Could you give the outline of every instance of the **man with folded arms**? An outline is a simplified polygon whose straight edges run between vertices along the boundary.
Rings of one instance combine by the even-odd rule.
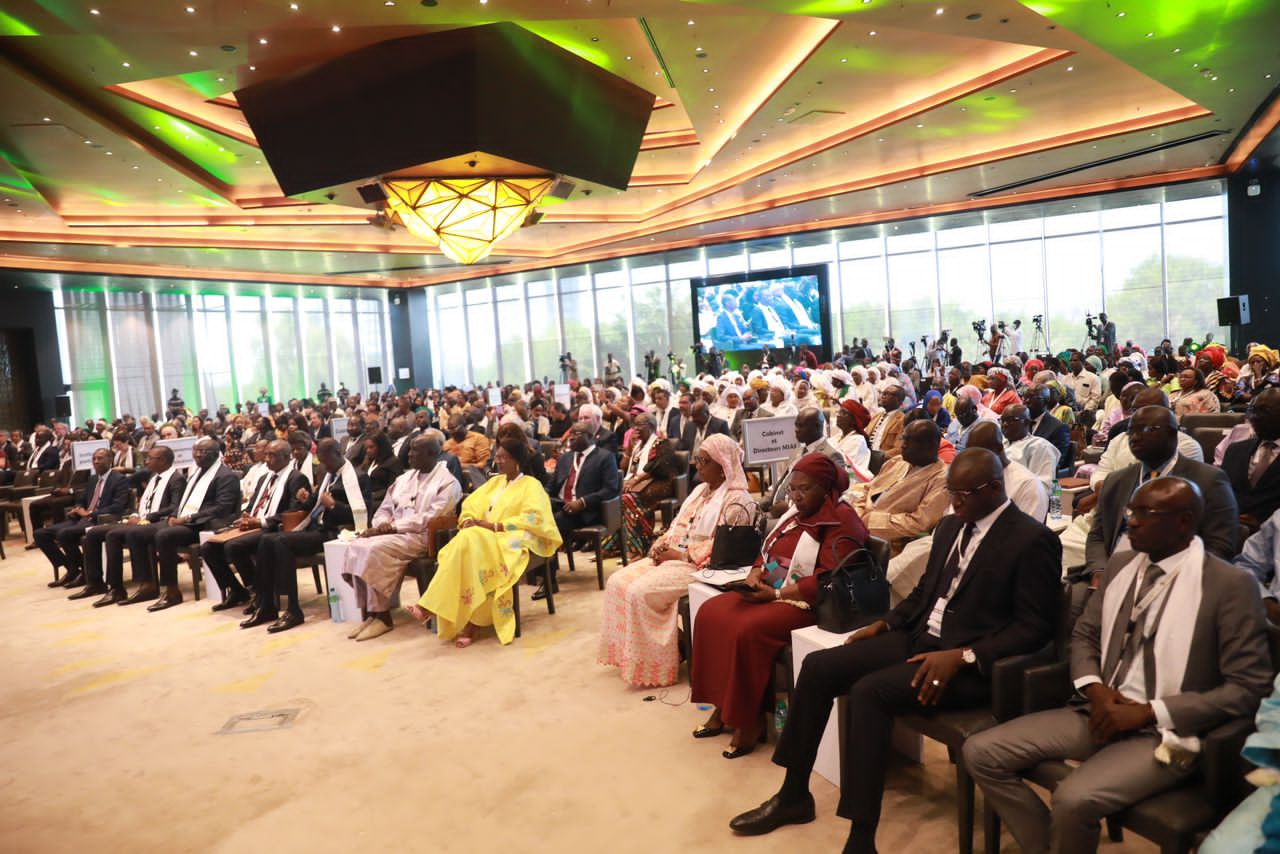
[[[150,599],[155,597],[155,582],[151,579],[152,567],[151,549],[159,524],[173,514],[185,488],[186,476],[173,466],[174,454],[170,447],[155,445],[146,454],[146,466],[149,476],[138,502],[138,511],[118,524],[98,525],[89,529],[83,543],[86,590],[101,594],[101,598],[93,603],[94,607],[126,603],[126,597],[123,579],[123,551],[127,542],[130,551],[135,578],[149,579],[143,585],[151,587]],[[106,549],[106,579],[103,578],[103,545]]]
[[[967,768],[1025,853],[1064,852],[1083,854],[1096,850],[1101,819],[1185,780],[1194,770],[1201,737],[1225,721],[1254,715],[1261,699],[1269,693],[1272,672],[1263,609],[1254,579],[1209,552],[1197,534],[1206,505],[1197,486],[1191,481],[1173,475],[1144,483],[1129,499],[1126,510],[1130,550],[1114,553],[1074,630],[1070,647],[1071,674],[1078,696],[1066,707],[1020,717],[970,738],[962,748]],[[1071,760],[1081,763],[1055,788],[1049,807],[1021,780],[1021,773],[1045,760]]]
[[[325,542],[335,538],[343,526],[353,526],[358,533],[366,528],[368,507],[371,502],[371,488],[368,476],[358,472],[343,454],[337,441],[328,437],[318,443],[316,454],[324,474],[315,489],[302,489],[294,496],[308,515],[293,531],[265,533],[258,544],[255,575],[255,609],[250,617],[239,625],[244,629],[269,623],[268,632],[275,633],[293,628],[305,621],[297,596],[296,557],[314,555],[321,551]],[[288,605],[285,615],[278,616],[278,595],[287,595]]]
[[[853,633],[843,646],[810,654],[805,660],[794,691],[788,720],[773,759],[788,770],[780,791],[759,807],[735,817],[729,826],[740,835],[760,835],[786,824],[810,822],[816,817],[808,781],[835,698],[847,694],[847,733],[841,765],[841,796],[837,814],[853,821],[845,854],[873,854],[895,717],[929,708],[976,708],[990,700],[990,675],[996,660],[1041,649],[1052,638],[1059,606],[1059,542],[1049,529],[1020,511],[1007,499],[1000,460],[988,450],[973,447],[958,454],[946,477],[953,512],[938,524],[926,573],[911,595],[882,619]]]
[[[291,446],[281,439],[268,443],[265,454],[266,474],[261,477],[238,519],[232,525],[242,534],[222,542],[209,541],[200,546],[201,557],[215,579],[223,596],[222,601],[212,606],[212,611],[217,612],[248,604],[251,596],[246,587],[254,587],[256,576],[254,556],[263,533],[278,530],[281,526],[281,513],[295,508],[297,492],[310,487],[307,478],[291,466]],[[231,568],[233,564],[244,583],[238,582]]]
[[[41,549],[54,567],[55,573],[59,566],[65,567],[66,575],[48,585],[70,588],[84,585],[81,544],[88,529],[95,525],[100,515],[118,515],[126,509],[129,501],[127,476],[111,471],[112,454],[107,449],[101,448],[93,453],[92,462],[94,472],[79,499],[67,512],[65,521],[33,531],[34,544]],[[103,589],[89,590],[87,587],[68,598],[79,599],[92,595],[102,595]]]
[[[198,542],[200,531],[216,531],[235,519],[240,503],[240,481],[236,474],[221,461],[218,444],[214,439],[206,437],[196,442],[192,450],[195,469],[190,473],[175,513],[166,520],[165,527],[154,535],[154,545],[160,572],[160,581],[164,586],[164,595],[148,607],[148,611],[160,611],[181,603],[182,595],[177,582],[178,548]]]
[[[370,640],[393,630],[389,603],[402,582],[409,562],[428,553],[428,529],[432,520],[453,512],[461,496],[461,486],[441,457],[441,443],[432,430],[411,439],[409,457],[412,468],[399,476],[388,490],[369,527],[347,545],[342,574],[353,583],[364,621],[348,636],[358,641]]]

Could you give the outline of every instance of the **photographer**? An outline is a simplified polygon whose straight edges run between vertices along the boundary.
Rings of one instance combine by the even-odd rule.
[[[578,380],[577,362],[572,357],[571,352],[567,352],[560,356],[559,362],[564,382],[574,381]]]

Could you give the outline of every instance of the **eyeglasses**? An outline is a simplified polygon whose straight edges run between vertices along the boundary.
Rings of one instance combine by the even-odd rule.
[[[1145,520],[1153,516],[1174,515],[1184,511],[1174,510],[1161,510],[1145,507],[1138,507],[1130,506],[1125,508],[1125,516],[1127,521],[1140,520]]]
[[[710,458],[701,454],[691,457],[691,462],[696,466],[702,466],[711,462]]]
[[[1168,429],[1168,425],[1142,425],[1140,426],[1131,424],[1128,431],[1132,434],[1144,435],[1159,432]]]
[[[995,480],[991,480],[979,486],[968,490],[958,490],[947,487],[947,491],[952,498],[959,498],[963,500],[968,498],[995,483]]]

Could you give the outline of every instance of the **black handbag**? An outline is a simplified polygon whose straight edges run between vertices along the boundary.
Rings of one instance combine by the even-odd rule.
[[[762,543],[761,533],[755,525],[733,525],[723,524],[717,526],[707,568],[712,570],[735,569],[753,566],[760,554]]]
[[[818,628],[835,633],[846,633],[866,624],[872,617],[884,614],[889,610],[890,588],[884,568],[880,566],[873,553],[860,543],[840,561],[837,567],[821,577],[815,609]]]

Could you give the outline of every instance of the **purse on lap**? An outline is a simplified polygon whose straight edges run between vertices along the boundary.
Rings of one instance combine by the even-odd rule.
[[[836,634],[850,632],[889,610],[890,588],[884,568],[880,566],[873,553],[861,544],[857,544],[836,567],[821,578],[815,607],[817,627]]]

